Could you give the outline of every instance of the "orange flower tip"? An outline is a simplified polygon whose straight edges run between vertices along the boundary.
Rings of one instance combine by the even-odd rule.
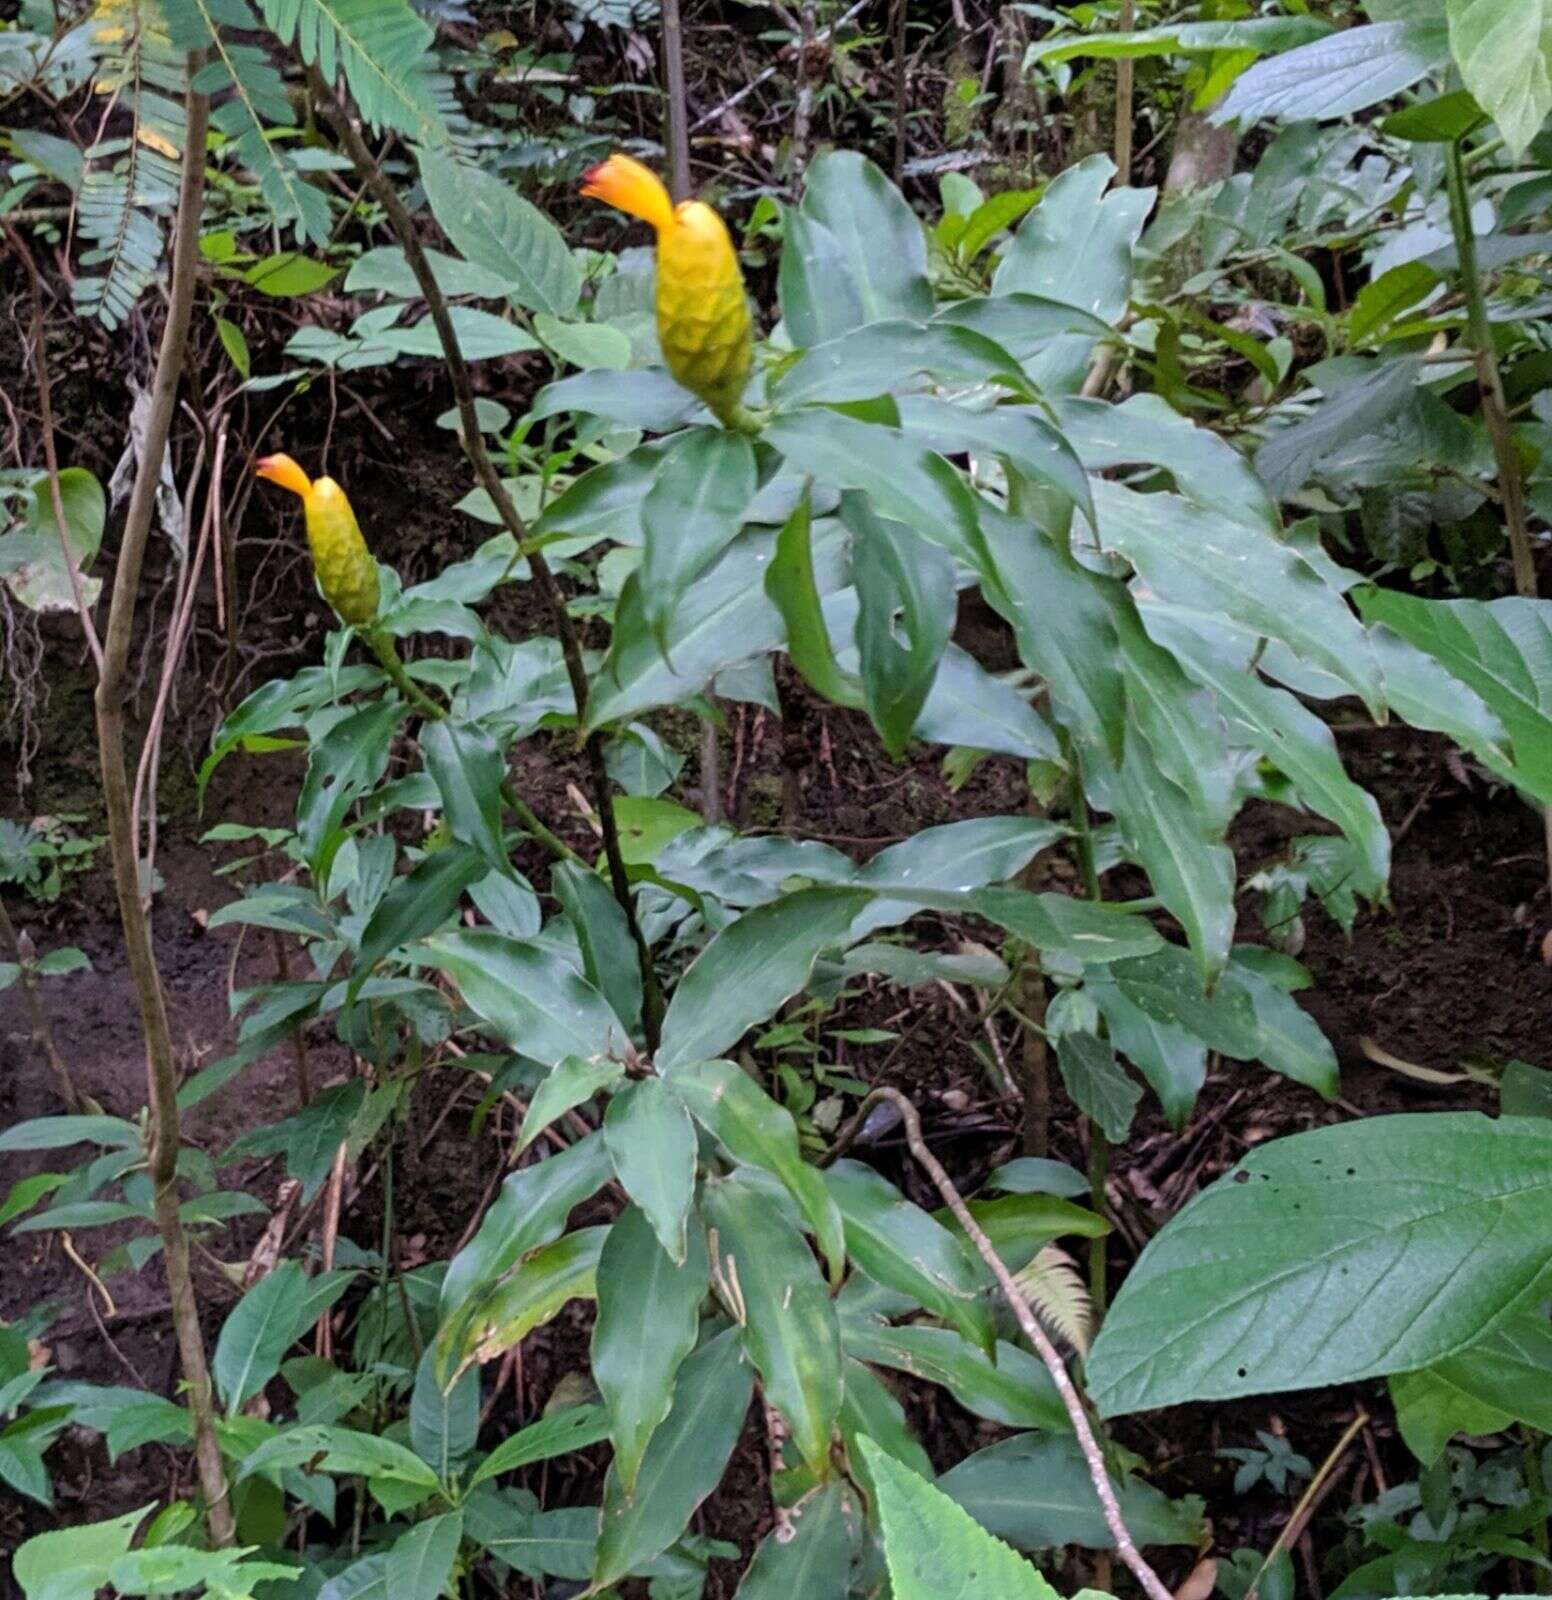
[[[581,192],[584,197],[597,199],[648,223],[660,232],[673,225],[674,208],[667,190],[655,173],[632,157],[618,152],[586,171]]]
[[[254,470],[257,476],[276,483],[305,499],[312,489],[312,483],[296,461],[288,455],[282,453],[259,459],[255,464]]]

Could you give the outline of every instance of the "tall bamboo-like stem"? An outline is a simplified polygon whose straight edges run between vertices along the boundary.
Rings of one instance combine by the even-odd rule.
[[[680,0],[662,0],[662,61],[665,101],[666,144],[669,160],[669,189],[675,204],[690,198],[690,167],[687,96],[684,67],[683,33]]]
[[[589,691],[580,638],[557,581],[542,551],[529,545],[529,531],[488,452],[476,412],[472,382],[444,296],[434,276],[409,211],[329,86],[315,68],[308,70],[313,100],[376,202],[383,207],[426,304],[441,345],[460,420],[460,440],[481,487],[486,491],[505,528],[526,556],[535,584],[549,611],[559,639],[579,722],[586,723]],[[613,892],[625,915],[638,953],[644,992],[643,1022],[649,1051],[656,1049],[663,1008],[661,990],[636,915],[618,833],[599,733],[588,734],[583,747]]]
[[[1523,597],[1536,597],[1537,579],[1528,527],[1521,467],[1511,431],[1506,398],[1483,293],[1461,144],[1456,140],[1448,146],[1446,171],[1451,223],[1458,256],[1462,291],[1467,309],[1468,329],[1481,389],[1483,415],[1495,455],[1503,513],[1510,544],[1516,593]]]
[[[197,271],[209,106],[207,97],[190,90],[186,97],[187,133],[173,243],[167,315],[151,386],[151,404],[114,576],[101,670],[95,698],[100,764],[116,894],[145,1042],[150,1113],[149,1170],[178,1346],[194,1432],[195,1455],[210,1538],[217,1547],[233,1544],[235,1529],[226,1476],[215,1431],[211,1380],[175,1180],[181,1133],[172,1042],[141,880],[125,748],[126,673],[142,567],[184,359]],[[202,55],[193,55],[187,69],[191,84],[203,65]]]
[[[1133,155],[1133,137],[1135,62],[1130,57],[1117,60],[1114,130],[1114,162],[1117,169],[1116,181],[1121,187],[1130,184]],[[1135,0],[1122,0],[1117,22],[1118,31],[1127,32],[1135,26]]]

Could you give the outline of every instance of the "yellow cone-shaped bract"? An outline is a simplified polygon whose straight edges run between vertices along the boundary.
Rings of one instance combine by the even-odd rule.
[[[319,587],[328,602],[345,622],[364,628],[376,618],[379,602],[379,577],[377,565],[367,547],[347,495],[331,477],[311,480],[291,457],[281,454],[260,459],[254,468],[257,474],[290,490],[302,499],[308,539]]]
[[[588,172],[582,192],[648,222],[657,233],[656,317],[659,340],[669,372],[725,423],[733,421],[752,363],[752,331],[741,270],[725,224],[710,206],[694,200],[674,206],[664,185],[647,167],[618,152]]]

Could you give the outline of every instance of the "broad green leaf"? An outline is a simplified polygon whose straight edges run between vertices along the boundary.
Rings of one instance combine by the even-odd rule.
[[[381,246],[366,251],[354,261],[345,279],[344,288],[349,294],[384,293],[397,298],[409,300],[421,298],[420,288],[401,247]],[[504,299],[509,292],[505,277],[474,264],[429,248],[423,252],[437,284],[448,297],[469,296],[485,299]]]
[[[48,1194],[71,1181],[73,1174],[44,1172],[19,1180],[12,1186],[0,1208],[0,1225],[7,1223],[29,1210]]]
[[[1038,62],[1054,64],[1082,57],[1101,59],[1136,59],[1157,56],[1212,56],[1222,52],[1258,54],[1283,51],[1331,33],[1331,24],[1317,17],[1298,16],[1250,17],[1237,20],[1171,23],[1148,29],[1093,33],[1055,32],[1029,46],[1024,57],[1025,70]]]
[[[657,1556],[679,1538],[697,1507],[718,1484],[742,1429],[752,1390],[752,1372],[743,1357],[735,1328],[710,1339],[681,1365],[671,1410],[650,1441],[631,1495],[627,1493],[617,1472],[611,1469],[605,1483],[603,1513],[593,1577],[594,1589],[603,1589]]]
[[[1484,1434],[1502,1431],[1516,1420],[1544,1432],[1551,1418],[1552,1329],[1543,1310],[1536,1308],[1510,1319],[1481,1342],[1420,1372],[1392,1376],[1390,1387],[1403,1437],[1425,1466],[1432,1464],[1454,1433]]]
[[[969,453],[1001,457],[1018,472],[1061,493],[1094,521],[1087,475],[1070,442],[1035,408],[1002,405],[976,412],[930,395],[907,395],[899,403],[902,430],[941,454]]]
[[[1468,136],[1486,120],[1484,112],[1469,92],[1461,89],[1410,104],[1384,118],[1380,125],[1381,131],[1390,137],[1421,143],[1453,143]]]
[[[1013,887],[979,889],[968,897],[969,907],[1044,953],[1057,954],[1095,966],[1148,954],[1162,946],[1162,937],[1148,920],[1104,905],[1056,893],[1039,894]]]
[[[568,1234],[528,1255],[488,1298],[481,1301],[468,1321],[445,1326],[433,1352],[444,1381],[463,1374],[470,1365],[494,1360],[519,1343],[530,1331],[553,1318],[571,1299],[590,1299],[595,1295],[597,1267],[607,1228],[595,1227]]]
[[[842,1219],[818,1171],[804,1161],[794,1118],[738,1066],[723,1059],[680,1064],[666,1075],[686,1102],[696,1120],[738,1160],[769,1172],[788,1188],[814,1233],[833,1283],[838,1283],[846,1265]]]
[[[975,658],[951,642],[945,652],[913,732],[917,738],[943,745],[955,745],[1033,760],[1060,762],[1058,744],[1048,724],[1017,689],[987,671]]]
[[[1137,394],[1118,405],[1080,396],[1058,396],[1051,401],[1057,427],[1088,473],[1100,473],[1125,464],[1145,464],[1159,467],[1171,474],[1179,494],[1211,510],[1276,531],[1281,527],[1276,503],[1246,459],[1217,434],[1188,420],[1156,394]]]
[[[796,468],[835,488],[866,493],[878,514],[901,522],[969,567],[984,569],[984,545],[978,521],[978,502],[954,468],[941,456],[923,447],[898,427],[869,422],[821,407],[806,407],[772,418],[762,436]]]
[[[854,534],[854,579],[860,603],[856,632],[864,704],[889,757],[898,762],[927,699],[956,618],[955,563],[943,550],[917,537],[902,524],[874,515],[863,496],[844,495],[841,515]]]
[[[793,665],[815,692],[833,704],[859,708],[863,700],[862,688],[853,675],[842,672],[836,661],[813,568],[810,494],[806,491],[778,534],[775,554],[765,572],[764,587],[785,625],[787,649]]]
[[[141,1133],[135,1124],[121,1118],[104,1115],[63,1115],[29,1119],[0,1132],[0,1152],[32,1151],[61,1148],[83,1143],[99,1144],[108,1148],[131,1149],[141,1144]]]
[[[283,1261],[246,1293],[223,1322],[210,1365],[216,1388],[227,1406],[227,1416],[235,1416],[245,1401],[260,1391],[278,1371],[289,1347],[326,1312],[347,1289],[355,1275],[352,1271],[331,1271],[308,1279],[295,1261]]]
[[[1015,1273],[1023,1269],[1045,1245],[1060,1237],[1099,1238],[1110,1233],[1110,1225],[1093,1211],[1057,1196],[1043,1193],[1023,1193],[968,1201],[970,1211],[998,1254]],[[984,1272],[956,1218],[946,1208],[937,1212],[937,1219],[959,1237],[968,1256],[975,1261],[986,1292],[993,1292],[992,1278]]]
[[[825,1171],[824,1181],[842,1216],[848,1252],[861,1270],[886,1287],[906,1295],[934,1315],[952,1323],[969,1340],[990,1354],[996,1342],[988,1306],[983,1296],[984,1276],[973,1267],[959,1238],[910,1201],[882,1175],[860,1163],[844,1159]]]
[[[503,836],[501,787],[506,777],[506,763],[495,741],[481,729],[446,719],[428,721],[422,727],[418,738],[430,773],[442,798],[443,817],[454,838],[478,850],[492,870],[504,873],[510,869]]]
[[[445,1391],[437,1369],[435,1347],[426,1349],[418,1366],[409,1406],[410,1442],[416,1454],[430,1465],[441,1480],[447,1481],[475,1447],[480,1421],[480,1392],[477,1372],[467,1372]]]
[[[487,1489],[470,1496],[464,1507],[469,1537],[500,1563],[531,1578],[586,1579],[593,1566],[601,1516],[597,1506],[562,1507],[551,1511],[534,1511],[531,1496],[524,1497],[521,1491],[492,1491]]]
[[[996,585],[986,589],[986,598],[1011,624],[1024,662],[1046,680],[1056,717],[1068,728],[1081,749],[1095,747],[1120,756],[1126,717],[1125,683],[1119,664],[1115,582],[1080,566],[1036,529],[1012,516],[996,514],[983,503],[982,522],[995,565]]]
[[[1094,485],[1103,544],[1125,556],[1156,597],[1183,607],[1224,616],[1255,633],[1283,641],[1297,655],[1325,669],[1346,684],[1378,713],[1384,705],[1379,671],[1366,634],[1339,591],[1292,547],[1259,528],[1193,506],[1172,494],[1142,494],[1102,479]]]
[[[236,1472],[240,1479],[261,1472],[273,1474],[288,1467],[316,1461],[317,1469],[345,1475],[390,1479],[430,1491],[438,1487],[438,1477],[431,1467],[403,1445],[379,1436],[332,1425],[292,1424],[243,1455]]]
[[[849,1317],[841,1320],[842,1343],[847,1354],[865,1362],[897,1370],[946,1387],[957,1401],[975,1414],[1006,1426],[1066,1431],[1072,1425],[1047,1370],[1035,1356],[1005,1341],[998,1341],[995,1364],[954,1330],[918,1325],[896,1327]]]
[[[1067,1544],[1099,1549],[1115,1548],[1083,1456],[1073,1438],[1026,1434],[1002,1441],[972,1455],[938,1479],[938,1488],[950,1495],[984,1527],[1021,1548],[1034,1550]],[[1159,1491],[1137,1480],[1112,1480],[1125,1524],[1138,1545],[1196,1544],[1201,1532],[1201,1501],[1170,1502]]]
[[[1371,899],[1384,893],[1390,867],[1390,841],[1376,802],[1347,776],[1330,729],[1292,694],[1264,683],[1247,663],[1236,659],[1164,606],[1148,606],[1143,618],[1149,629],[1198,681],[1213,691],[1235,737],[1251,745],[1292,782],[1307,806],[1339,827],[1352,844],[1364,871],[1352,888]]]
[[[567,860],[552,867],[549,884],[577,935],[587,980],[604,995],[615,1015],[633,1031],[640,1024],[642,984],[640,958],[623,910],[599,875]]]
[[[1328,1099],[1334,1099],[1338,1091],[1339,1068],[1334,1049],[1312,1017],[1295,1002],[1289,993],[1249,959],[1255,947],[1240,947],[1223,976],[1219,987],[1230,993],[1237,989],[1247,997],[1255,1015],[1260,1033],[1255,1056],[1270,1069],[1317,1090]]]
[[[1552,1192],[1545,1179],[1552,1129],[1544,1119],[1488,1119],[1472,1112],[1377,1117],[1278,1140],[1247,1156],[1235,1171],[1189,1204],[1151,1242],[1118,1292],[1087,1366],[1090,1391],[1104,1416],[1179,1402],[1329,1385],[1413,1370],[1461,1352],[1548,1291],[1552,1270],[1546,1242],[1552,1225]]]
[[[698,695],[721,669],[782,645],[785,636],[781,613],[765,591],[765,573],[776,552],[775,534],[747,533],[738,538],[688,591],[669,628],[670,666],[646,622],[640,590],[634,575],[626,584],[617,611],[608,659],[590,687],[588,727],[631,717],[654,706],[676,704]],[[816,583],[821,596],[832,596],[846,581],[845,555],[846,537],[839,524],[828,519],[813,528],[812,553]]]
[[[669,626],[686,588],[737,535],[758,483],[752,446],[743,435],[715,428],[700,428],[677,440],[662,460],[639,511],[644,540],[640,577],[646,620],[664,653],[669,655]]]
[[[962,261],[973,261],[997,235],[1010,228],[1039,200],[1042,191],[1037,188],[1006,190],[990,197],[976,207],[969,217],[964,230],[954,246]]]
[[[1385,697],[1392,710],[1412,726],[1444,733],[1491,768],[1507,776],[1513,767],[1508,734],[1501,720],[1480,697],[1435,657],[1381,623],[1369,628],[1371,642],[1383,674]]]
[[[630,366],[632,357],[631,341],[621,329],[602,323],[565,322],[540,312],[534,318],[535,331],[547,347],[569,364],[584,370],[594,369],[623,370]]]
[[[1123,988],[1102,975],[1087,977],[1083,991],[1097,1004],[1113,1044],[1137,1069],[1157,1095],[1171,1124],[1180,1130],[1186,1126],[1206,1075],[1207,1045],[1190,1029],[1150,1015],[1135,1003]]]
[[[927,386],[928,378],[950,383],[999,384],[1023,396],[1029,393],[1027,382],[1013,357],[986,336],[966,326],[947,322],[890,321],[871,322],[807,350],[772,386],[772,399],[784,409],[807,403],[861,400]]]
[[[666,371],[655,369],[617,372],[602,369],[582,372],[547,385],[536,397],[528,413],[534,421],[576,410],[623,426],[666,434],[707,413],[699,399],[676,382]]]
[[[149,1505],[116,1518],[35,1535],[15,1550],[11,1574],[27,1600],[55,1600],[55,1596],[89,1596],[106,1585],[112,1564],[127,1552],[137,1529],[153,1507]]]
[[[674,1087],[660,1076],[635,1080],[611,1096],[604,1120],[603,1135],[618,1179],[632,1201],[643,1211],[660,1243],[677,1266],[686,1262],[687,1220],[696,1180],[697,1139],[688,1109]]]
[[[1154,199],[1154,190],[1121,188],[1105,193],[1116,170],[1108,157],[1095,155],[1061,173],[1047,188],[1038,206],[1028,213],[992,277],[994,295],[1027,293],[1076,306],[1106,323],[1115,323],[1126,309],[1131,290],[1134,248]],[[1084,334],[1059,337],[1026,365],[1026,371],[1045,393],[1077,391],[1086,372],[1094,341]]]
[[[874,1482],[892,1591],[896,1600],[984,1600],[993,1594],[1000,1600],[1057,1600],[1057,1594],[1038,1571],[1009,1547],[985,1531],[948,1496],[865,1438],[860,1451]]]
[[[627,867],[653,865],[663,849],[681,834],[699,827],[702,821],[699,814],[667,798],[631,795],[616,795],[613,802],[622,859]]]
[[[599,1090],[619,1082],[625,1075],[624,1063],[610,1058],[585,1058],[572,1056],[564,1058],[552,1068],[531,1096],[523,1122],[516,1153],[521,1154],[543,1130],[574,1107],[588,1101]]]
[[[297,832],[316,881],[326,883],[330,865],[342,839],[337,830],[353,801],[380,781],[386,771],[392,735],[404,708],[395,700],[377,700],[355,710],[330,727],[325,737],[313,745],[297,808]]]
[[[1102,750],[1093,751],[1085,775],[1094,803],[1114,816],[1128,853],[1146,869],[1156,894],[1186,932],[1201,978],[1210,982],[1227,959],[1235,925],[1235,864],[1219,823],[1202,813],[1194,798],[1162,772],[1153,748],[1134,723],[1127,726],[1122,760],[1112,766]]]
[[[974,329],[1014,356],[1027,371],[1052,341],[1064,335],[1079,335],[1089,343],[1114,337],[1110,323],[1077,306],[1034,293],[1000,293],[947,303],[933,317],[934,323],[949,323]]]
[[[89,568],[100,546],[106,518],[106,495],[97,478],[84,467],[65,467],[58,472],[58,485],[69,549],[79,569]],[[34,483],[26,503],[26,515],[22,525],[26,532],[43,537],[57,551],[60,537],[49,482],[45,477]]]
[[[869,320],[863,309],[860,286],[851,279],[841,240],[801,206],[782,207],[782,249],[777,280],[783,325],[796,348],[808,348],[832,339]]]
[[[527,308],[564,318],[574,311],[580,296],[581,277],[567,244],[549,219],[500,179],[438,151],[422,148],[418,153],[421,176],[433,212],[449,239],[467,260],[501,278],[511,296]]]
[[[1275,118],[1290,122],[1331,119],[1347,115],[1393,97],[1447,62],[1449,48],[1442,17],[1421,6],[1406,20],[1387,21],[1347,28],[1255,64],[1238,78],[1212,115],[1219,124],[1237,120],[1247,125],[1262,118]]]
[[[849,1355],[843,1361],[844,1394],[840,1424],[849,1459],[848,1466],[858,1471],[857,1482],[868,1493],[874,1490],[858,1445],[862,1437],[885,1448],[892,1457],[928,1479],[934,1473],[931,1461],[909,1427],[903,1406],[893,1390],[869,1367]]]
[[[1016,1194],[1044,1194],[1067,1198],[1089,1195],[1090,1186],[1086,1175],[1065,1163],[1046,1158],[1018,1157],[995,1169],[985,1180],[985,1188]]]
[[[1512,156],[1522,155],[1552,110],[1552,5],[1546,0],[1446,0],[1450,47],[1467,90],[1496,123]]]
[[[1079,1110],[1089,1117],[1113,1144],[1124,1143],[1143,1092],[1117,1062],[1113,1043],[1087,1031],[1064,1032],[1057,1040],[1057,1061],[1066,1089]]]
[[[853,326],[898,317],[921,319],[932,315],[933,297],[927,274],[926,242],[921,225],[908,203],[878,168],[857,152],[836,150],[818,155],[808,166],[800,210],[805,219],[820,225],[833,241],[838,257],[835,265],[845,276],[856,297],[857,315]],[[794,332],[802,344],[818,342]]]
[[[593,1376],[603,1396],[615,1452],[613,1466],[627,1495],[634,1491],[638,1472],[651,1438],[670,1410],[679,1369],[694,1348],[700,1324],[700,1308],[708,1287],[708,1261],[704,1234],[698,1223],[689,1230],[687,1255],[677,1265],[663,1248],[644,1212],[633,1204],[614,1222],[599,1261],[598,1308],[591,1348]]]
[[[606,537],[618,544],[639,545],[643,538],[640,519],[642,504],[669,446],[661,440],[643,444],[630,453],[587,470],[550,501],[533,527],[537,536],[565,535]]]
[[[466,1308],[471,1311],[479,1290],[498,1281],[529,1252],[559,1237],[573,1208],[598,1191],[612,1176],[612,1168],[602,1135],[595,1132],[557,1154],[527,1165],[508,1177],[473,1238],[450,1262],[441,1289],[440,1310],[444,1323]]]
[[[749,1028],[769,1018],[788,998],[802,989],[820,952],[845,940],[856,915],[867,905],[867,894],[855,889],[823,887],[799,891],[769,905],[754,908],[717,933],[680,979],[666,1012],[658,1055],[659,1069],[672,1077],[675,1067],[712,1058],[737,1042]]]
[[[521,1429],[500,1444],[481,1461],[469,1480],[470,1489],[507,1471],[514,1471],[533,1463],[580,1450],[609,1436],[609,1423],[604,1407],[581,1404],[545,1416]]]
[[[707,1181],[701,1203],[714,1246],[714,1269],[739,1302],[742,1343],[761,1378],[763,1393],[785,1416],[796,1449],[816,1478],[828,1477],[830,1444],[840,1409],[842,1392],[841,1353],[836,1313],[821,1271],[803,1236],[761,1192],[734,1177]]]
[[[1380,589],[1365,589],[1357,598],[1366,618],[1383,623],[1435,659],[1474,692],[1502,722],[1512,740],[1514,760],[1506,775],[1540,803],[1552,803],[1552,603],[1531,599],[1433,601]]]
[[[284,1152],[287,1174],[302,1184],[301,1203],[309,1202],[328,1176],[341,1143],[345,1140],[366,1099],[367,1087],[365,1080],[358,1078],[322,1089],[297,1113],[276,1123],[253,1130],[237,1139],[227,1152],[226,1159]]]
[[[1419,260],[1411,260],[1392,267],[1370,281],[1355,298],[1349,317],[1349,335],[1354,344],[1360,344],[1383,332],[1401,314],[1425,299],[1442,281],[1439,274]]]
[[[1208,1046],[1241,1061],[1255,1058],[1262,1035],[1252,1003],[1240,988],[1220,984],[1209,996],[1187,951],[1169,944],[1151,955],[1113,964],[1104,975],[1136,1007],[1151,1019],[1195,1036]]]
[[[457,1557],[463,1530],[462,1511],[453,1511],[420,1523],[400,1535],[388,1551],[361,1559],[327,1582],[319,1592],[318,1600],[436,1600],[442,1595]]]
[[[546,946],[481,929],[446,932],[428,944],[424,959],[453,976],[464,1002],[513,1048],[548,1066],[569,1056],[598,1057],[619,1053],[629,1041],[628,1031],[600,992],[576,973],[563,957]]]
[[[848,1525],[844,1484],[830,1481],[787,1513],[788,1535],[773,1530],[758,1545],[736,1593],[735,1600],[848,1600],[852,1537]]]
[[[248,285],[268,296],[280,298],[301,297],[315,292],[330,282],[338,275],[339,269],[311,259],[294,251],[283,251],[264,258],[245,270],[242,275]]]
[[[474,848],[459,845],[428,855],[407,874],[397,878],[372,913],[361,934],[350,976],[347,1001],[353,1001],[379,961],[398,949],[437,932],[454,914],[466,889],[489,872],[488,864]]]

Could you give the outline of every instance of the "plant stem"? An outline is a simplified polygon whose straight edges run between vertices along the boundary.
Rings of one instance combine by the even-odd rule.
[[[1496,459],[1503,512],[1510,544],[1516,594],[1526,598],[1537,596],[1537,579],[1527,519],[1520,462],[1511,431],[1507,403],[1483,294],[1461,144],[1457,139],[1447,147],[1447,179],[1451,224],[1457,250],[1462,290],[1467,310],[1469,331],[1481,388],[1483,414]]]
[[[1117,169],[1116,182],[1120,187],[1130,184],[1133,155],[1133,134],[1135,63],[1130,57],[1117,60],[1114,129],[1114,163]],[[1122,0],[1116,27],[1121,32],[1131,31],[1135,24],[1135,0]]]
[[[680,0],[662,0],[661,11],[666,134],[665,143],[669,158],[669,185],[671,196],[676,204],[690,197],[690,165],[687,99],[684,68],[683,31]]]
[[[379,628],[373,627],[364,631],[361,636],[375,655],[390,679],[410,703],[429,719],[440,720],[446,715],[445,708],[432,699],[408,674],[391,635]]]
[[[1151,1600],[1173,1600],[1169,1591],[1139,1551],[1126,1526],[1095,1433],[1059,1352],[1043,1329],[1009,1271],[946,1172],[924,1141],[919,1114],[911,1100],[893,1088],[873,1089],[859,1108],[859,1116],[883,1099],[895,1105],[902,1117],[909,1147],[994,1278],[1021,1329],[1047,1369],[1070,1419],[1116,1551]]]
[[[561,838],[552,832],[521,798],[509,781],[501,785],[501,794],[505,803],[514,813],[523,827],[535,840],[559,859],[568,861],[587,870],[592,870],[591,864]]]
[[[526,556],[534,582],[549,610],[558,635],[580,726],[586,726],[589,691],[580,638],[553,572],[540,549],[528,547],[528,531],[489,454],[478,422],[470,374],[443,296],[418,237],[413,218],[346,113],[315,67],[308,74],[313,98],[375,200],[381,206],[404,252],[438,334],[459,414],[461,442],[479,483],[489,496],[505,528]],[[661,991],[636,914],[620,843],[599,731],[587,734],[583,747],[614,895],[626,917],[637,951],[644,984],[644,1028],[649,1052],[656,1050],[662,1017]]]
[[[150,407],[114,576],[101,671],[95,697],[100,764],[115,887],[145,1041],[150,1115],[148,1168],[194,1435],[195,1454],[210,1539],[217,1548],[233,1544],[235,1532],[226,1476],[214,1427],[212,1386],[177,1194],[177,1161],[180,1143],[178,1088],[170,1031],[141,883],[125,751],[126,670],[143,562],[184,359],[197,272],[199,230],[204,190],[209,98],[190,89],[186,96],[187,132],[173,242],[167,316],[151,385]],[[186,68],[191,83],[203,66],[203,54],[191,54]]]

